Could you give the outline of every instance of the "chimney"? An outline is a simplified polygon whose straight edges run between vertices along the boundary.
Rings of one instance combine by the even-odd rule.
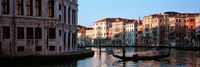
[[[140,17],[138,17],[138,20],[140,20]]]
[[[140,17],[139,16],[137,22],[139,25],[140,21]]]
[[[186,17],[188,17],[188,13],[186,13]]]

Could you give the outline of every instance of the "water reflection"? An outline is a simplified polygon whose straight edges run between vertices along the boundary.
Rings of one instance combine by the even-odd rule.
[[[200,67],[200,52],[198,51],[184,51],[172,49],[171,51],[171,55],[169,57],[161,59],[158,61],[153,60],[147,61],[136,61],[138,62],[130,61],[123,61],[114,57],[113,57],[111,53],[107,52],[107,49],[111,49],[115,50],[115,54],[123,55],[122,54],[122,48],[101,48],[101,50],[98,48],[91,48],[91,50],[95,51],[95,52],[94,56],[89,58],[67,62],[56,64],[43,64],[39,65],[31,64],[33,65],[18,66],[21,67]],[[126,56],[137,53],[138,51],[142,51],[155,50],[155,49],[135,48],[126,48]],[[166,51],[167,51],[167,49],[163,49]]]
[[[160,61],[151,60],[149,61],[140,61],[136,62],[132,61],[123,61],[114,57],[110,54],[108,54],[104,51],[105,49],[104,47],[102,52],[96,52],[93,58],[94,59],[95,59],[92,64],[93,65],[95,65],[94,67],[136,67],[134,66],[139,67],[156,67],[165,66],[169,67],[173,66],[171,67],[177,66],[196,67],[200,67],[200,53],[198,52],[190,51],[186,51],[174,50],[176,49],[171,50],[171,55],[169,57],[162,59],[160,59]],[[134,54],[139,51],[144,51],[153,50],[155,49],[148,49],[140,48],[142,49],[136,48],[138,49],[132,48],[126,48],[126,54],[127,52],[126,56],[131,55],[129,54]],[[114,48],[112,49],[116,50],[115,54],[122,54],[122,52],[121,48]],[[94,50],[98,50],[98,48],[93,48]],[[98,60],[100,62],[95,62]],[[167,50],[168,49],[164,50],[167,51]],[[92,67],[94,66],[90,66]]]
[[[160,67],[160,62],[152,60],[150,61],[139,61],[138,63],[138,67]]]
[[[69,61],[68,63],[68,61],[60,63],[53,63],[45,64],[47,63],[43,64],[44,63],[38,64],[30,64],[32,63],[28,64],[13,64],[1,65],[0,67],[77,67],[77,61],[75,60],[73,61]]]

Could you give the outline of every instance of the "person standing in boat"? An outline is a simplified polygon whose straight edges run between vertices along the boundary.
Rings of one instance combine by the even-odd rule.
[[[124,48],[122,49],[123,53],[123,58],[125,58],[125,49]]]

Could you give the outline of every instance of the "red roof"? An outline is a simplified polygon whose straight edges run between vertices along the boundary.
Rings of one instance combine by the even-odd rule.
[[[135,21],[133,18],[133,20],[122,18],[105,18],[103,19],[95,22],[93,23],[104,22],[116,22],[120,21],[127,22]]]
[[[93,28],[88,28],[85,30],[93,30]]]

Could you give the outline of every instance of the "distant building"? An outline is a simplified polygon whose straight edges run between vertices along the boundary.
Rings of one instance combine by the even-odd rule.
[[[129,22],[125,24],[125,41],[126,45],[131,46],[135,46],[136,45],[137,33],[137,23],[138,25],[137,21],[131,21],[133,22]]]
[[[86,31],[86,44],[89,45],[94,45],[93,42],[94,35],[93,32],[93,28],[87,28]]]
[[[93,32],[93,28],[89,28],[84,26],[78,25],[78,29],[77,38],[77,44],[80,46],[84,46],[93,45],[93,34],[94,36]]]
[[[182,44],[187,41],[190,42],[194,39],[196,28],[195,29],[196,25],[195,16],[199,15],[197,14],[199,13],[186,13],[170,12],[166,12],[163,14],[155,14],[147,16],[146,15],[143,19],[142,25],[143,23],[143,43],[144,41],[145,45],[149,45],[153,46],[154,45],[163,46],[167,46],[168,43],[173,44],[173,46]]]
[[[94,38],[93,29],[94,28],[86,28],[86,37],[89,38],[93,39]]]
[[[101,20],[100,20],[93,23],[93,27],[94,41],[94,45],[95,45],[105,44],[103,45],[107,44],[104,42],[106,38],[109,38],[108,32],[109,34],[109,28],[112,27],[111,25],[114,18],[106,18]]]
[[[197,13],[186,13],[170,12],[165,12],[165,15],[167,15],[169,19],[169,29],[168,27],[169,34],[169,42],[174,45],[179,45],[184,43],[185,44],[184,42],[191,42],[192,39],[194,39],[196,29],[196,25],[195,16],[199,14]]]
[[[137,38],[136,42],[136,46],[144,46],[142,33],[143,29],[143,27],[142,20],[138,20],[137,29],[137,37],[135,38]]]
[[[76,38],[78,10],[78,6],[77,1],[79,0],[1,0],[0,3],[0,55],[3,56],[18,56],[39,55],[58,55],[61,53],[65,53],[75,51],[77,46],[76,45]]]
[[[111,24],[113,20],[113,18],[106,18],[104,19],[103,19],[93,23],[94,34],[94,38],[104,38],[108,37],[108,28],[112,27],[111,26]]]
[[[126,36],[126,24],[131,23],[128,25],[127,26],[132,25],[136,24],[135,23],[135,20],[133,20],[122,18],[114,18],[112,22],[112,25],[110,29],[111,33],[110,31],[111,36],[110,34],[111,38],[110,36],[111,40],[111,43],[109,44],[116,46],[120,46],[131,45],[135,43],[133,43],[128,44],[127,45],[126,40],[125,34]],[[133,39],[133,41],[130,42],[135,42],[135,39],[134,38],[136,37],[130,38],[132,37],[128,38],[127,36],[127,39]],[[134,29],[136,28],[133,29],[133,27],[129,27],[128,29],[127,27],[127,30],[134,30],[135,31]],[[130,34],[134,34],[134,32],[130,33],[132,32],[129,32]],[[131,24],[132,23],[134,24]]]
[[[196,45],[198,45],[199,47],[200,43],[200,13],[197,17],[196,15]]]
[[[111,37],[113,46],[114,45],[121,46],[125,45],[125,23],[126,25],[125,19],[120,18],[116,18],[114,22],[112,22],[112,36]]]
[[[94,22],[93,30],[94,32],[94,44],[97,44],[97,46],[100,42],[101,40],[101,44],[106,45],[122,45],[124,44],[125,46],[125,27],[126,23],[133,22],[133,24],[135,20],[131,20],[122,18],[106,18],[101,20],[100,20],[96,22]],[[131,29],[132,31],[132,27],[130,27]],[[135,27],[134,29],[136,29]],[[133,34],[132,32],[131,34]]]
[[[84,26],[78,25],[77,30],[78,30],[77,35],[77,44],[80,46],[86,46],[85,42],[86,44],[86,29],[88,29]]]
[[[197,17],[196,15],[196,35],[199,34],[200,34],[200,13]]]
[[[151,46],[159,45],[164,44],[164,43],[167,38],[165,35],[166,35],[165,32],[166,28],[165,30],[165,24],[166,26],[164,19],[164,15],[158,14],[152,14],[154,15],[145,16],[143,19],[142,26],[143,24],[143,29],[142,33],[143,35],[143,39],[144,45]]]

